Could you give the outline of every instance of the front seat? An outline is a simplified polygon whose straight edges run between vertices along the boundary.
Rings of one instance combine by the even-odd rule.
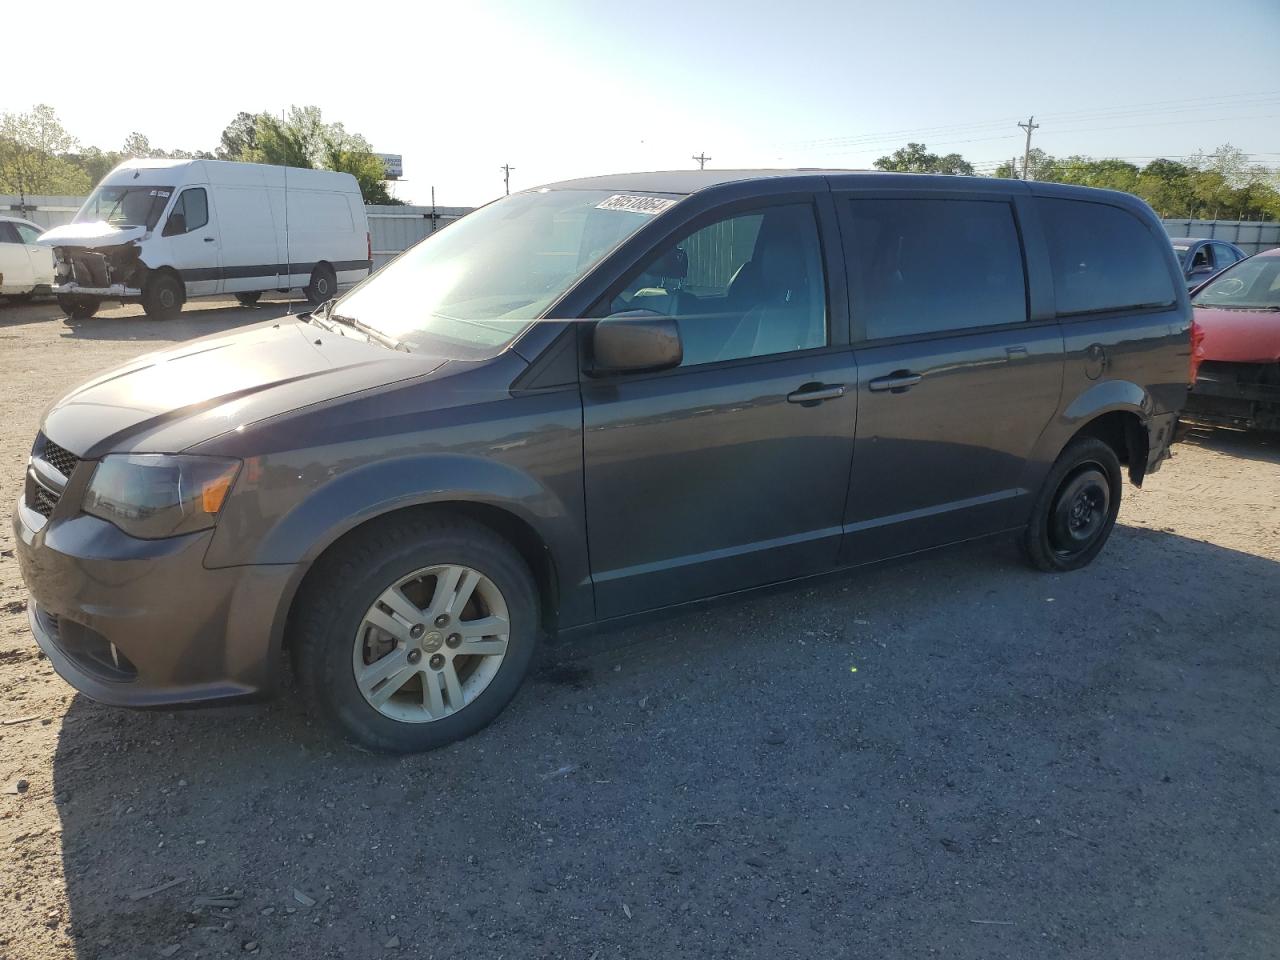
[[[784,232],[763,238],[750,262],[756,275],[752,280],[754,302],[747,306],[736,328],[724,346],[720,359],[786,352],[814,345],[812,326],[813,321],[804,253]]]

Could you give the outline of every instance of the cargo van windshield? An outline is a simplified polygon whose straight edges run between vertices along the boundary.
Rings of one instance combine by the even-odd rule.
[[[173,191],[173,187],[149,185],[104,186],[96,188],[74,218],[72,222],[81,223],[102,221],[114,226],[144,226],[149,230],[155,229]]]
[[[570,189],[534,191],[513,195],[485,206],[416,245],[336,302],[331,313],[358,322],[409,346],[467,360],[496,355],[612,249],[680,198],[673,196]]]

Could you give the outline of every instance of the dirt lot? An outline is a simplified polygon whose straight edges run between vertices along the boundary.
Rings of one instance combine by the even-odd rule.
[[[1280,442],[1209,432],[1188,442],[1142,492],[1128,488],[1120,525],[1102,558],[1089,570],[1057,578],[1028,571],[1007,544],[962,548],[546,650],[536,675],[501,720],[477,738],[432,755],[387,760],[340,746],[310,724],[294,694],[261,708],[191,714],[119,712],[75,696],[35,651],[6,519],[0,546],[0,788],[27,780],[25,791],[0,795],[0,958],[374,957],[647,958],[653,957],[1276,958],[1280,946]],[[271,317],[284,307],[203,303],[172,324],[153,324],[128,307],[73,325],[50,306],[0,307],[0,500],[13,502],[43,406],[92,372],[168,342]]]

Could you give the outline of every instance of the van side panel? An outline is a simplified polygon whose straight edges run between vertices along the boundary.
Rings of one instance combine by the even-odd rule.
[[[236,292],[274,289],[278,286],[277,269],[281,260],[274,211],[267,201],[265,185],[219,185],[211,188],[218,213],[225,292]]]

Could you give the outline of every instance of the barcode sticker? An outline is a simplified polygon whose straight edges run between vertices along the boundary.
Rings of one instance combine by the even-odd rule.
[[[675,200],[666,198],[632,195],[614,195],[596,205],[598,209],[609,210],[617,210],[648,215],[657,215],[675,204]]]

